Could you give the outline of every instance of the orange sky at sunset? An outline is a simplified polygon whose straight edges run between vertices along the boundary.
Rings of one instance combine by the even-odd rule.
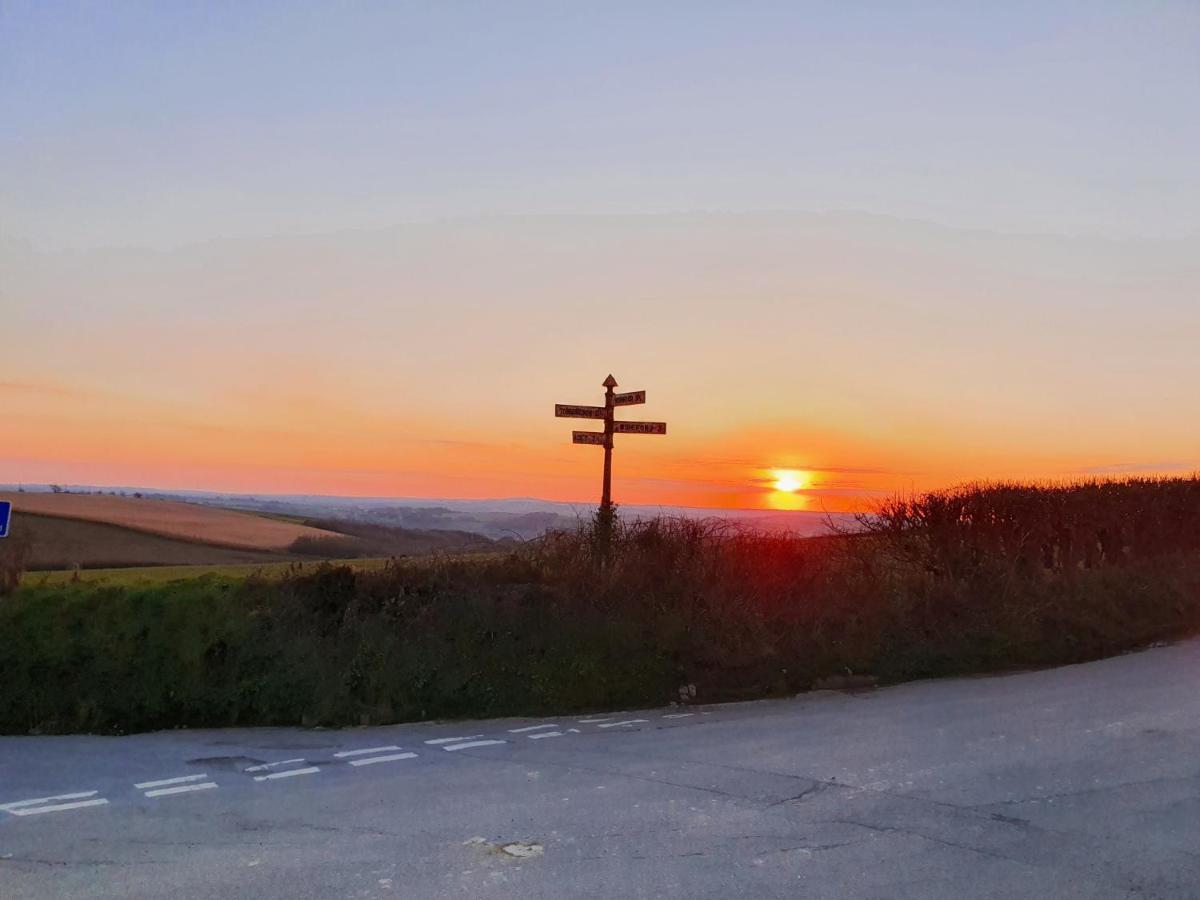
[[[3,247],[21,342],[8,350],[11,376],[0,387],[8,428],[1,480],[249,491],[472,498],[523,496],[589,502],[598,492],[600,450],[570,444],[570,431],[587,423],[552,417],[553,403],[600,403],[609,369],[626,389],[647,389],[648,404],[619,411],[619,417],[668,421],[667,437],[618,436],[615,468],[618,503],[853,510],[884,494],[983,478],[1064,478],[1111,472],[1185,470],[1200,458],[1195,429],[1185,416],[1198,367],[1188,335],[1196,333],[1194,247],[1186,242],[1127,242],[1115,256],[1102,241],[997,236],[866,216],[751,215],[740,216],[502,219],[270,241],[234,241],[168,251],[35,252],[12,242]],[[1154,317],[1130,317],[1121,309],[1151,284],[1171,301]],[[808,472],[809,483],[790,494],[772,489],[777,468]]]
[[[601,380],[611,367],[624,389],[647,389],[648,404],[619,410],[619,417],[667,420],[668,436],[618,435],[615,468],[618,503],[829,510],[859,509],[880,495],[980,478],[1062,478],[1109,472],[1180,470],[1198,459],[1195,431],[1183,417],[1196,364],[1188,338],[1198,314],[1183,303],[1156,320],[1115,315],[1111,298],[1136,294],[1145,278],[1182,293],[1190,283],[1183,248],[1147,243],[1114,264],[1081,252],[1085,244],[972,235],[911,223],[840,217],[710,217],[630,219],[623,227],[640,233],[634,248],[608,221],[586,219],[502,221],[273,242],[239,242],[159,253],[100,251],[67,257],[6,247],[26,340],[12,350],[19,378],[0,385],[9,430],[3,452],[4,481],[88,483],[239,491],[473,498],[520,496],[590,502],[598,490],[601,450],[570,444],[570,431],[588,423],[552,417],[553,403],[601,403]],[[1076,296],[1075,279],[1094,287],[1117,267],[1126,283],[1076,295],[1090,310],[1046,311],[1037,295]],[[806,472],[808,483],[789,494],[772,488],[777,469]],[[852,243],[857,252],[830,259],[825,250]]]

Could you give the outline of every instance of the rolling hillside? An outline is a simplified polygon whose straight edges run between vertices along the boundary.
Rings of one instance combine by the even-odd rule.
[[[477,553],[497,546],[492,540],[475,534],[447,531],[425,531],[330,520],[308,524],[271,516],[173,500],[99,494],[0,492],[0,499],[14,502],[13,538],[30,540],[32,553],[29,566],[33,570],[123,568],[154,566],[224,566],[322,559],[407,557],[443,553]]]
[[[117,568],[147,566],[231,565],[235,564],[277,562],[290,557],[282,553],[231,548],[193,541],[166,537],[112,524],[24,513],[13,524],[30,538],[32,547],[30,568],[34,570],[70,569],[77,565],[83,568]]]
[[[0,492],[0,500],[12,501],[14,512],[14,532],[19,526],[21,513],[116,526],[145,534],[233,549],[285,553],[298,538],[314,539],[340,537],[335,532],[244,512],[175,501],[97,494]]]

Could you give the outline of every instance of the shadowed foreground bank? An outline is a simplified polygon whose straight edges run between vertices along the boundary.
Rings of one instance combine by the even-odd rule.
[[[1194,478],[1042,487],[1011,485],[976,487],[889,502],[855,534],[805,540],[737,531],[723,525],[666,519],[618,527],[609,564],[599,567],[593,530],[558,533],[503,557],[393,565],[375,572],[333,566],[279,580],[202,578],[140,588],[81,585],[24,588],[0,605],[0,729],[8,733],[142,730],[180,726],[384,723],[417,719],[530,714],[659,704],[679,698],[682,685],[694,685],[698,701],[739,699],[805,690],[829,676],[866,675],[884,681],[1079,661],[1194,632],[1200,624],[1200,481]]]

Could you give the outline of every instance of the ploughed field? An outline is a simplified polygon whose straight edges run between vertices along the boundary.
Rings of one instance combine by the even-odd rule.
[[[111,524],[24,513],[20,515],[19,526],[31,541],[30,568],[36,570],[70,569],[77,565],[88,568],[121,568],[146,565],[173,567],[235,565],[277,562],[286,556],[279,552],[222,547],[196,541],[172,538]]]
[[[338,537],[338,533],[291,522],[239,511],[176,501],[96,494],[50,493],[0,493],[0,499],[13,502],[14,515],[31,514],[118,526],[147,534],[244,550],[284,552],[298,539]]]
[[[448,553],[488,553],[495,548],[494,542],[483,536],[457,531],[421,531],[342,520],[313,522],[295,521],[249,512],[170,500],[97,494],[0,492],[0,500],[11,500],[14,508],[11,542],[28,547],[27,568],[32,572],[66,571],[68,579],[127,584],[212,573],[217,575],[280,574],[295,562],[330,559],[355,562],[357,568],[379,565],[388,558]],[[38,577],[37,584],[61,583],[62,575]],[[69,570],[122,570],[77,576]],[[172,570],[137,573],[133,570],[146,567]]]

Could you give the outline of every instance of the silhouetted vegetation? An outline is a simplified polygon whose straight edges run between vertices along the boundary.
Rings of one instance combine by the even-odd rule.
[[[28,565],[32,550],[31,541],[25,536],[19,534],[0,540],[0,597],[8,596],[18,588]]]
[[[509,553],[391,565],[375,572],[327,566],[275,580],[203,578],[144,587],[24,586],[0,611],[0,730],[9,731],[135,730],[183,725],[383,723],[424,718],[555,713],[661,704],[684,697],[700,702],[790,693],[832,683],[878,682],[1087,660],[1195,632],[1200,624],[1200,479],[1174,479],[1054,486],[976,486],[888,502],[854,534],[806,539],[750,532],[719,523],[667,519],[615,525],[607,565],[600,566],[594,525],[549,535]]]

